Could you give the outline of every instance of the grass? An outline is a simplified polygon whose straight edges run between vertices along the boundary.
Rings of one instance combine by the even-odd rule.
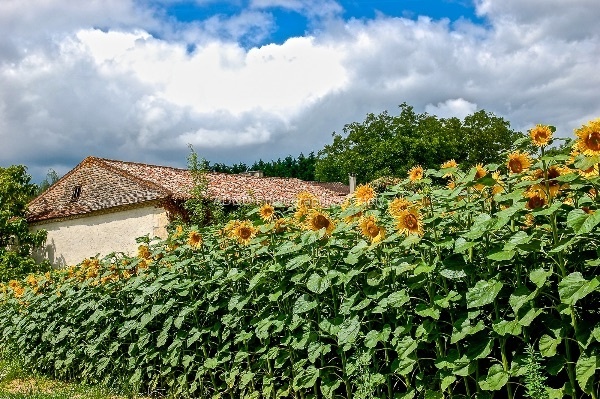
[[[137,397],[133,395],[125,396],[102,387],[89,386],[77,383],[57,381],[38,375],[29,372],[23,369],[18,361],[12,359],[0,358],[0,399],[108,399],[124,399]]]

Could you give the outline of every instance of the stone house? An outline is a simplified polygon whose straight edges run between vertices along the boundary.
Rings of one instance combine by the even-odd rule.
[[[48,233],[45,249],[41,255],[58,267],[78,263],[87,257],[118,252],[133,254],[137,249],[135,238],[145,236],[165,238],[167,234],[166,228],[172,217],[178,213],[184,201],[190,198],[193,180],[189,170],[177,168],[105,159],[89,156],[29,204],[28,221],[32,230],[45,229]],[[208,197],[213,200],[232,205],[265,202],[292,205],[298,192],[309,191],[318,198],[323,206],[340,204],[349,192],[349,187],[339,183],[326,183],[308,182],[292,178],[263,177],[259,174],[241,174],[207,173]]]

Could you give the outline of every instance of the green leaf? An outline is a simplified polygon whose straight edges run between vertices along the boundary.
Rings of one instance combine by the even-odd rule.
[[[338,343],[339,345],[343,345],[353,343],[356,339],[360,331],[360,321],[358,316],[351,319],[347,319],[340,325],[340,329],[337,333]]]
[[[579,384],[583,391],[590,394],[592,389],[597,389],[589,384],[593,379],[595,371],[598,367],[598,360],[596,356],[587,356],[583,352],[580,356],[576,364],[576,377]]]
[[[331,350],[331,345],[327,344],[324,344],[320,342],[311,342],[308,346],[307,353],[308,351],[308,359],[313,363],[322,355],[329,353]]]
[[[475,242],[469,242],[464,239],[464,238],[460,237],[456,239],[454,251],[457,253],[463,253],[467,251],[470,248],[474,247],[477,243]]]
[[[578,300],[583,298],[595,290],[600,284],[600,277],[596,277],[588,282],[579,272],[574,272],[563,278],[559,285],[559,293],[561,302],[570,305],[574,305]]]
[[[288,270],[292,270],[297,268],[311,261],[312,259],[311,255],[307,254],[301,254],[291,259],[286,265],[286,269]]]
[[[509,321],[505,320],[501,320],[493,325],[493,330],[501,336],[509,335],[520,336],[522,329],[520,325],[517,320],[513,320]]]
[[[573,209],[567,216],[567,225],[572,228],[578,234],[586,234],[594,230],[596,226],[600,223],[600,212],[594,212],[590,214],[586,213],[580,209]]]
[[[453,332],[451,338],[451,345],[461,340],[467,336],[475,334],[485,328],[484,322],[480,320],[474,326],[470,324],[471,320],[468,318],[456,321],[453,327]]]
[[[389,339],[391,332],[391,327],[387,324],[382,331],[372,330],[368,332],[364,339],[365,346],[368,348],[373,348],[377,346],[378,342],[386,343]]]
[[[467,304],[467,308],[471,308],[480,307],[492,303],[504,285],[501,282],[493,280],[487,281],[481,280],[476,283],[476,285],[469,289],[466,295]]]
[[[500,251],[495,252],[488,255],[487,258],[491,260],[498,261],[504,261],[511,260],[517,252],[513,250],[507,250],[509,251],[504,250],[500,250]]]
[[[319,369],[318,369],[311,365],[305,369],[301,369],[296,375],[293,381],[293,390],[297,391],[303,388],[311,388],[315,385],[320,373]]]
[[[514,312],[517,313],[521,307],[527,303],[535,297],[535,292],[530,291],[526,286],[523,285],[518,288],[511,294],[509,299],[509,303]]]
[[[406,375],[410,373],[413,369],[416,362],[416,357],[414,354],[418,346],[416,341],[410,336],[406,336],[399,340],[396,344],[395,349],[397,353],[397,359],[393,362],[392,366],[392,370],[396,373],[402,375]]]
[[[218,359],[216,358],[207,358],[204,362],[203,364],[206,369],[214,369],[217,367],[218,363]]]
[[[494,339],[490,338],[484,332],[473,337],[475,339],[469,344],[466,355],[469,360],[482,359],[486,357],[491,353],[494,346]]]
[[[530,308],[518,321],[519,324],[526,327],[530,326],[534,319],[538,316],[543,313],[542,309],[540,309]]]
[[[415,313],[423,317],[430,317],[436,320],[438,320],[440,316],[440,310],[435,308],[435,306],[426,305],[426,304],[421,303],[417,305],[415,309]]]
[[[560,338],[553,338],[546,334],[540,338],[538,347],[540,352],[541,356],[546,357],[552,357],[556,354],[557,346],[560,344],[561,340]]]
[[[384,298],[379,302],[378,306],[384,309],[388,307],[398,308],[404,305],[409,302],[410,298],[406,291],[407,290],[402,289],[402,290],[391,293],[390,295]]]
[[[329,399],[333,399],[335,390],[341,385],[342,380],[337,378],[332,381],[322,382],[321,381],[320,388],[324,398]]]
[[[499,390],[507,384],[509,378],[509,374],[498,364],[493,364],[490,368],[486,377],[484,380],[479,381],[479,386],[484,390],[491,391],[495,391]]]
[[[295,301],[293,308],[293,314],[298,314],[305,313],[317,307],[317,300],[311,300],[311,298],[308,294],[304,294]]]
[[[552,270],[547,271],[541,268],[534,270],[530,273],[529,277],[532,282],[539,288],[543,286],[546,282],[548,278],[552,275]]]
[[[313,272],[309,277],[306,284],[307,288],[312,292],[317,293],[315,294],[320,294],[327,290],[331,285],[331,279],[327,276],[321,276]]]
[[[507,243],[505,244],[504,245],[504,250],[507,251],[513,250],[519,246],[519,245],[523,245],[529,243],[527,242],[531,241],[532,236],[521,230],[519,230],[519,231],[509,238]]]

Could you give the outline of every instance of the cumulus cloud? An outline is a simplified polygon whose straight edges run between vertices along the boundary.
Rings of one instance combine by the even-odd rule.
[[[456,99],[449,99],[436,105],[428,104],[425,107],[425,111],[431,115],[435,115],[441,118],[450,118],[454,117],[462,119],[468,115],[474,113],[477,109],[477,105],[461,98]]]
[[[368,112],[394,111],[404,100],[418,111],[443,116],[464,116],[481,108],[504,117],[519,131],[538,123],[556,124],[560,136],[571,136],[572,129],[600,115],[600,76],[596,72],[600,59],[600,28],[594,23],[600,15],[592,0],[552,1],[553,7],[540,7],[541,1],[476,0],[477,13],[487,21],[482,25],[463,20],[454,22],[421,17],[415,20],[380,15],[373,19],[340,20],[339,3],[329,2],[332,18],[310,34],[277,44],[248,45],[248,34],[261,43],[273,27],[269,9],[279,7],[305,13],[310,7],[318,8],[312,0],[252,0],[250,8],[230,17],[216,16],[185,24],[166,19],[156,4],[148,8],[143,2],[115,0],[80,2],[57,0],[6,0],[0,3],[0,152],[1,164],[24,163],[41,177],[50,166],[63,173],[88,155],[183,166],[190,142],[200,154],[215,162],[249,162],[318,150],[348,123],[362,120]]]

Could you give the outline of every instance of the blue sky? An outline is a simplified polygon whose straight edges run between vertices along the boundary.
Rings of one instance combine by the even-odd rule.
[[[339,14],[344,19],[372,19],[382,15],[415,19],[422,15],[435,19],[445,18],[454,21],[461,19],[466,19],[478,23],[485,22],[476,15],[474,4],[467,0],[351,0],[351,1],[338,1],[341,9]],[[182,1],[166,5],[165,10],[167,14],[183,22],[191,22],[208,18],[214,15],[222,15],[232,17],[252,5],[247,1],[210,1],[206,2]],[[271,43],[282,43],[290,37],[303,36],[314,26],[309,16],[295,10],[281,6],[269,7],[269,12],[272,14],[275,24],[269,36],[264,38],[260,44]]]
[[[525,131],[538,123],[555,125],[559,136],[572,137],[574,129],[600,116],[600,8],[595,0],[346,0],[150,0],[67,1],[63,0],[1,0],[0,11],[0,165],[25,164],[36,181],[41,181],[50,167],[63,175],[89,155],[107,158],[185,167],[190,144],[210,162],[247,163],[317,151],[331,142],[331,132],[342,132],[345,124],[363,121],[367,113],[395,112],[404,101],[420,112],[462,118],[482,109],[507,119],[515,130]]]

